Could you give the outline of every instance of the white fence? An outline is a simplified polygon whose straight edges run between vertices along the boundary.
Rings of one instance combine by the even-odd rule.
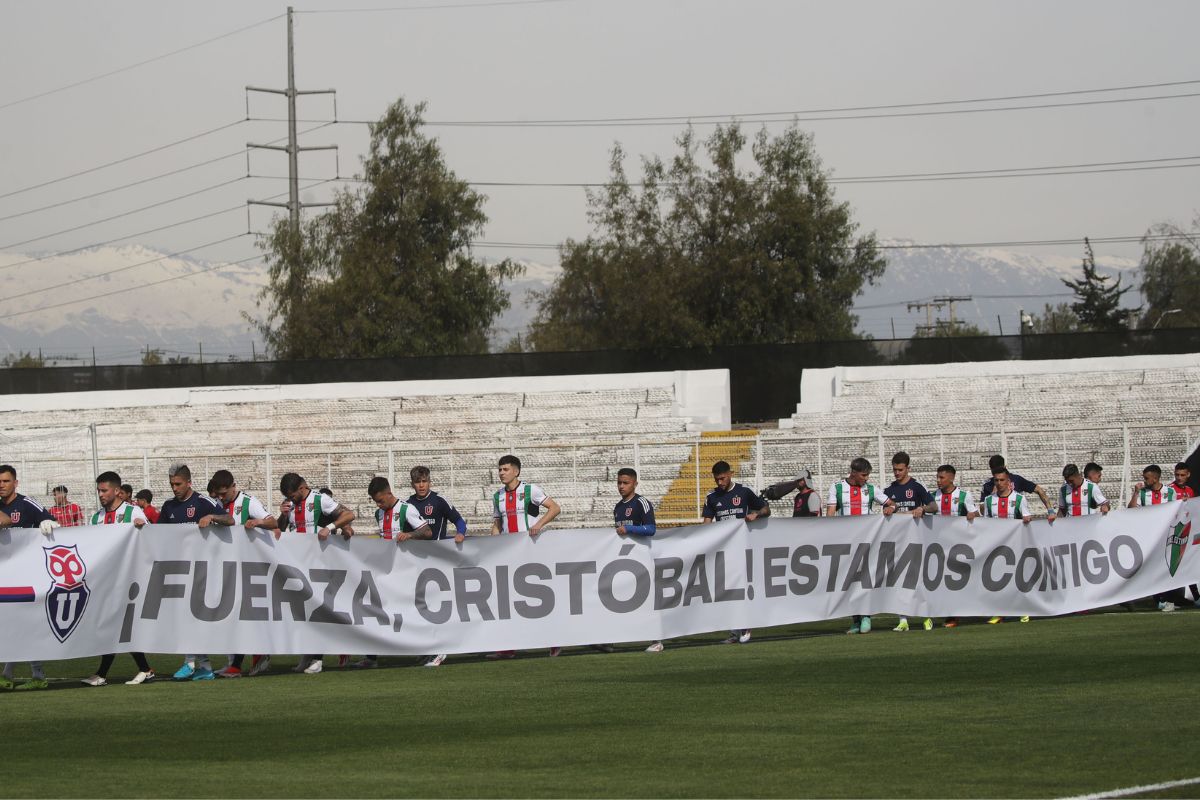
[[[278,499],[278,479],[285,472],[300,472],[313,487],[329,487],[337,499],[357,511],[364,533],[372,528],[373,507],[366,494],[367,483],[376,475],[387,476],[400,496],[407,496],[409,468],[420,463],[432,469],[435,488],[458,506],[476,534],[490,528],[490,495],[496,487],[495,463],[500,455],[513,452],[523,460],[523,478],[543,486],[563,506],[563,522],[574,527],[609,527],[617,470],[627,465],[639,470],[641,492],[658,503],[679,479],[670,514],[659,514],[662,522],[697,522],[710,482],[710,465],[724,448],[741,446],[750,456],[741,460],[736,480],[760,490],[771,483],[792,478],[801,467],[812,470],[819,492],[845,474],[850,460],[863,455],[873,462],[877,481],[890,484],[890,456],[900,449],[911,454],[914,476],[930,488],[937,465],[955,464],[961,485],[976,490],[988,476],[987,459],[996,452],[1005,455],[1011,469],[1045,486],[1052,495],[1064,464],[1095,461],[1107,467],[1101,484],[1111,499],[1125,502],[1146,463],[1160,463],[1167,472],[1191,447],[1193,425],[1132,424],[1062,429],[986,429],[907,433],[890,431],[810,436],[771,431],[743,437],[585,441],[527,444],[513,442],[465,447],[407,443],[370,449],[238,452],[130,453],[99,451],[93,455],[99,470],[115,470],[136,489],[151,488],[157,506],[168,496],[167,467],[178,460],[190,465],[199,492],[216,469],[230,469],[242,488],[272,506]],[[48,503],[52,486],[62,483],[72,488],[72,499],[86,509],[95,509],[93,458],[87,428],[72,430],[82,448],[79,458],[39,458],[38,441],[9,439],[0,443],[7,451],[1,458],[17,466],[22,491]],[[775,513],[791,513],[789,500],[773,504]]]

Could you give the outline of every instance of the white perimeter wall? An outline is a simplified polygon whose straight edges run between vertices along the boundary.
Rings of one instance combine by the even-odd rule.
[[[539,393],[661,388],[673,388],[675,400],[673,415],[690,418],[696,430],[729,430],[731,422],[730,379],[728,369],[663,372],[438,380],[209,387],[7,395],[0,396],[0,409],[19,411],[60,410],[98,410],[114,408],[212,405],[297,400],[383,397],[476,395],[498,393]]]

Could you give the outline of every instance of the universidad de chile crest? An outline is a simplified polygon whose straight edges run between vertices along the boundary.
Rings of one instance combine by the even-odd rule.
[[[90,592],[86,584],[86,566],[78,551],[78,545],[58,545],[53,547],[44,547],[46,569],[52,580],[52,586],[46,597],[47,616],[51,630],[61,643],[75,631],[85,611]]]

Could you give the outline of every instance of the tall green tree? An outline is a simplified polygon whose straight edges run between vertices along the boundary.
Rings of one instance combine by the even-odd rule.
[[[332,210],[306,220],[297,238],[286,219],[278,219],[261,245],[267,253],[270,280],[259,299],[259,308],[266,307],[266,319],[255,321],[273,355],[280,358],[396,357],[486,352],[491,325],[510,302],[503,284],[521,269],[509,260],[492,266],[474,257],[470,244],[482,231],[487,220],[483,207],[485,198],[456,176],[446,164],[437,141],[422,133],[424,103],[411,107],[400,98],[370,130],[370,149],[364,160],[361,185],[337,192]]]
[[[527,342],[539,350],[639,347],[709,346],[726,343],[793,342],[856,337],[852,303],[867,282],[878,280],[886,267],[873,234],[859,236],[848,203],[838,203],[809,136],[794,126],[775,138],[760,130],[751,147],[752,169],[742,169],[747,140],[737,124],[720,127],[702,144],[690,128],[677,139],[678,152],[667,164],[657,157],[642,158],[640,184],[631,183],[625,170],[625,153],[618,144],[611,153],[609,181],[604,188],[588,194],[589,217],[595,232],[582,241],[568,240],[561,246],[562,275],[542,296]]]
[[[1140,286],[1146,309],[1141,321],[1141,327],[1200,327],[1200,216],[1189,230],[1167,224],[1155,226],[1147,233],[1169,236],[1166,240],[1147,236],[1143,240],[1143,253],[1140,265]]]
[[[1127,329],[1131,311],[1120,308],[1121,297],[1133,287],[1121,287],[1121,276],[1117,278],[1114,284],[1110,286],[1111,276],[1102,275],[1097,271],[1094,254],[1089,239],[1085,237],[1085,253],[1082,263],[1083,278],[1074,281],[1062,280],[1064,284],[1074,292],[1077,299],[1071,306],[1083,329],[1095,331],[1119,331]]]
[[[1047,303],[1041,315],[1031,314],[1032,322],[1031,332],[1037,334],[1068,333],[1078,332],[1082,330],[1082,323],[1070,304],[1062,303],[1053,306]]]

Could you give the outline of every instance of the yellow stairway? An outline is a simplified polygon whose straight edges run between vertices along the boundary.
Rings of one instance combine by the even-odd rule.
[[[693,448],[688,460],[681,465],[679,473],[655,510],[657,519],[666,520],[698,519],[705,496],[715,485],[711,471],[713,463],[723,460],[729,463],[733,472],[735,482],[746,483],[741,478],[745,473],[740,467],[753,456],[754,439],[760,431],[753,429],[728,431],[702,432],[699,448],[699,494],[701,507],[697,507],[697,462],[697,448]],[[665,523],[662,527],[671,527],[671,523]]]

